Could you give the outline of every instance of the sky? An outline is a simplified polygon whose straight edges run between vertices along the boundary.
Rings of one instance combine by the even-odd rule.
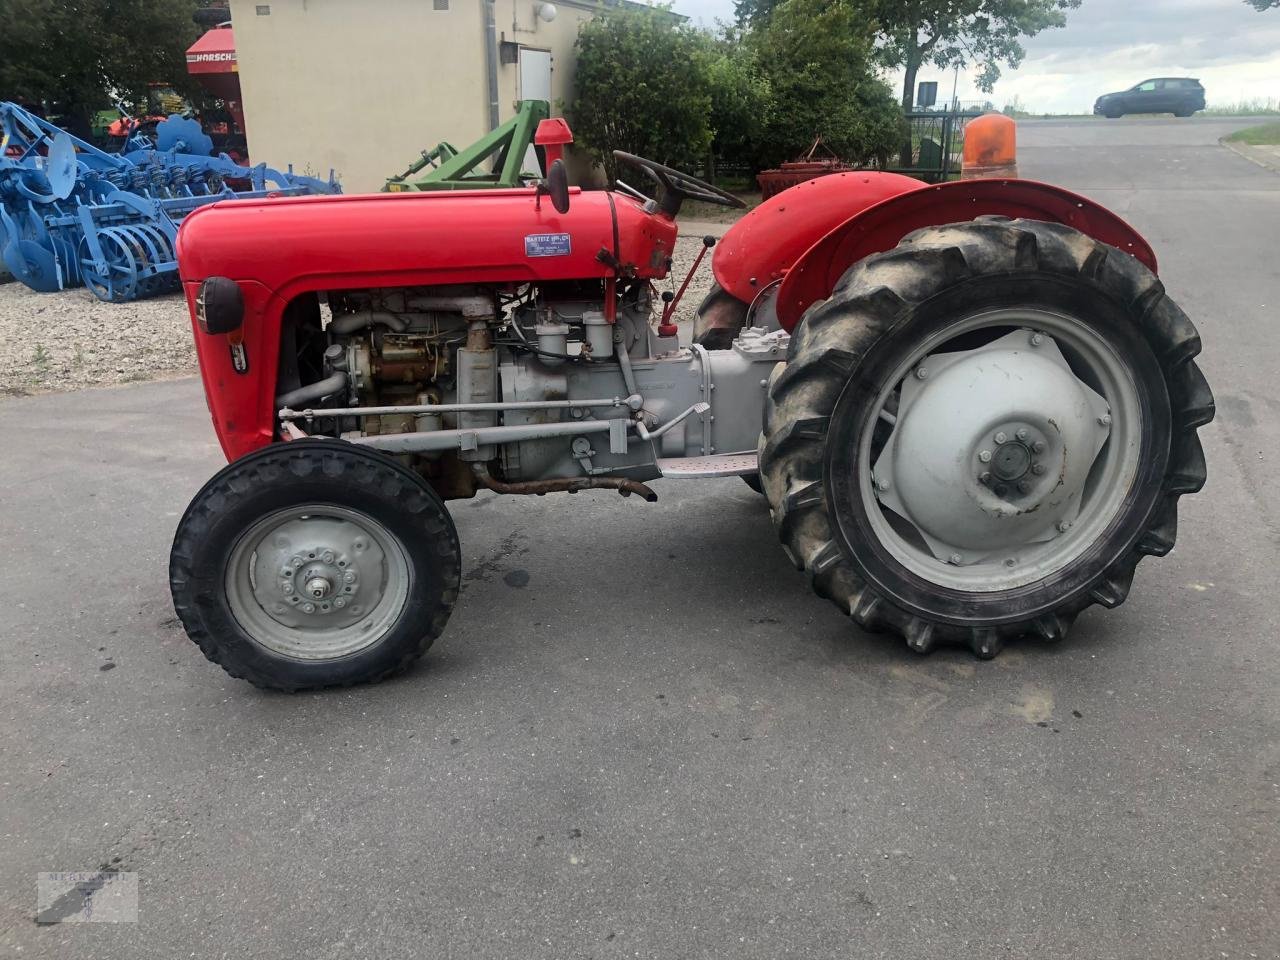
[[[1130,87],[1152,76],[1189,76],[1202,80],[1210,105],[1269,98],[1280,101],[1280,8],[1261,13],[1241,0],[1084,0],[1080,8],[1067,12],[1067,26],[1023,41],[1027,56],[1019,70],[1005,69],[992,94],[981,93],[963,70],[958,78],[958,95],[961,100],[991,100],[998,109],[1018,98],[1022,108],[1032,112],[1089,112],[1097,95]],[[707,26],[732,18],[734,0],[675,0],[674,9]],[[918,79],[939,81],[939,101],[950,97],[953,73],[925,67]],[[888,75],[897,90],[901,76]]]

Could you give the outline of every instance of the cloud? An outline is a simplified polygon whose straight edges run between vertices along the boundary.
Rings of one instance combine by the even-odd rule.
[[[977,90],[972,73],[961,72],[956,90],[960,99],[989,99],[1000,107],[1017,96],[1027,109],[1049,112],[1088,111],[1098,94],[1129,87],[1151,76],[1194,76],[1203,81],[1211,104],[1270,98],[1280,100],[1280,10],[1261,14],[1241,0],[1086,0],[1079,9],[1068,12],[1068,26],[1023,41],[1027,56],[1019,70],[1007,69],[991,95]],[[675,9],[710,27],[716,18],[731,19],[733,0],[676,0]],[[919,79],[937,80],[943,96],[951,93],[952,72],[926,68]],[[897,88],[901,75],[886,78]]]

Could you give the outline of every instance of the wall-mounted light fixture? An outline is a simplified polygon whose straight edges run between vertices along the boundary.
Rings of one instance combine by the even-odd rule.
[[[533,15],[532,26],[526,28],[519,25],[517,12],[519,8],[518,0],[512,4],[512,33],[537,33],[539,21],[547,23],[554,21],[558,14],[558,10],[554,3],[548,2],[548,0],[536,0],[532,5],[532,11]]]

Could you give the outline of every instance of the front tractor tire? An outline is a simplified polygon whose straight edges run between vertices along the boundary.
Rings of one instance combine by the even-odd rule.
[[[259,687],[287,692],[379,681],[407,667],[425,652],[443,630],[460,589],[460,551],[456,530],[441,500],[418,475],[381,454],[340,441],[307,439],[274,445],[236,460],[214,476],[194,498],[178,526],[170,558],[170,583],[175,609],[186,631],[211,662]]]
[[[986,659],[1023,634],[1059,641],[1080,612],[1094,603],[1111,609],[1126,599],[1140,558],[1166,555],[1175,544],[1178,497],[1201,490],[1207,475],[1197,429],[1214,417],[1213,396],[1193,360],[1202,346],[1197,331],[1152,273],[1131,256],[1060,224],[992,217],[917,231],[895,249],[856,263],[827,300],[811,307],[793,335],[787,364],[771,381],[759,456],[763,484],[783,546],[819,594],[835,602],[866,630],[899,634],[918,653],[957,643]]]

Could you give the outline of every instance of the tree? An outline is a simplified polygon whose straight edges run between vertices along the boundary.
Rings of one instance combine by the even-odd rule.
[[[619,149],[677,167],[700,167],[712,143],[709,38],[661,9],[617,8],[582,25],[576,43],[578,55],[575,78],[575,95],[570,110],[576,139],[613,179],[617,174],[611,151]]]
[[[774,8],[784,0],[734,0],[735,19],[739,26],[757,26],[762,25]]]
[[[1280,0],[1246,0],[1246,2],[1253,6],[1260,12],[1273,8],[1280,8]]]
[[[1080,7],[1081,0],[908,0],[899,3],[883,2],[878,6],[884,41],[880,55],[887,66],[903,68],[902,106],[905,112],[913,107],[916,78],[921,66],[930,62],[940,67],[982,65],[977,84],[983,92],[990,92],[999,76],[1001,63],[1014,67],[1020,65],[1025,54],[1019,38],[1034,36],[1043,30],[1066,25],[1065,10]]]
[[[737,37],[726,37],[717,42],[712,56],[708,63],[708,77],[710,84],[710,107],[709,122],[713,139],[711,151],[713,169],[709,171],[714,176],[714,157],[749,162],[753,160],[773,109],[772,90],[768,79],[761,74],[754,60]]]
[[[87,133],[89,113],[108,104],[113,93],[130,103],[144,103],[149,82],[166,82],[187,90],[191,87],[185,64],[185,50],[199,33],[192,19],[196,0],[5,0],[0,5],[0,90],[8,97],[31,102],[52,102],[67,116],[72,125]]]
[[[765,167],[796,158],[818,137],[841,158],[860,163],[884,159],[900,135],[901,115],[887,86],[878,79],[872,66],[876,23],[864,16],[863,5],[855,0],[785,0],[769,4],[750,40],[759,71],[768,79],[772,102],[757,160]]]

